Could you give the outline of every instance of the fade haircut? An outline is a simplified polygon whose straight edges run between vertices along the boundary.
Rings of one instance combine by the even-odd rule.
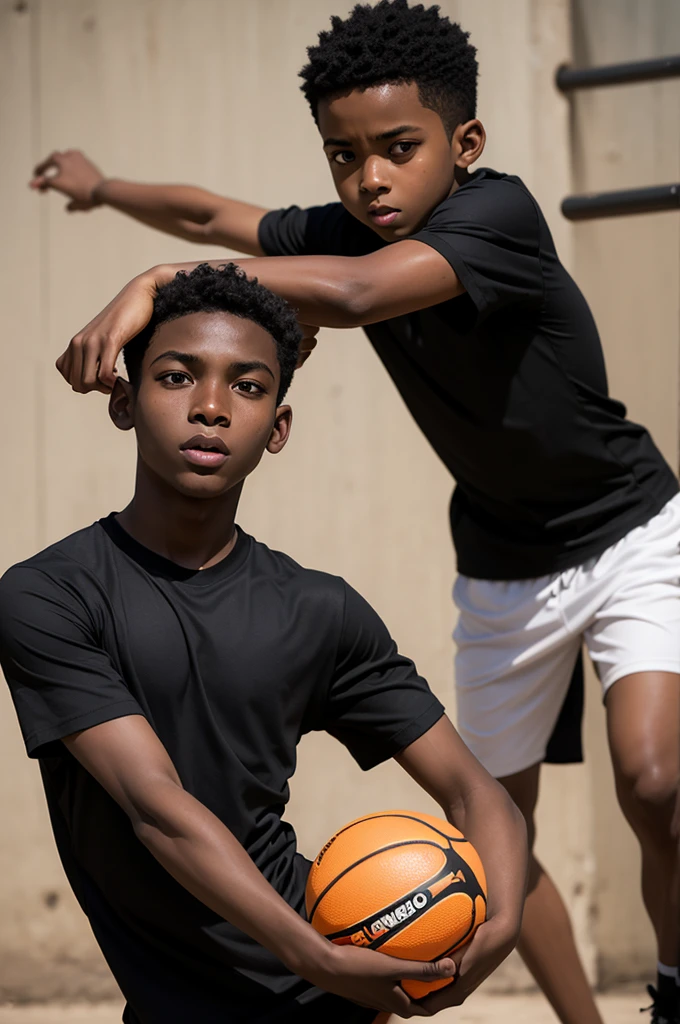
[[[318,125],[318,107],[320,100],[350,91],[387,83],[415,83],[423,106],[438,113],[450,138],[457,125],[476,117],[477,51],[468,41],[469,34],[440,14],[438,6],[408,6],[407,0],[381,0],[374,6],[357,4],[347,19],[332,16],[330,30],[321,32],[318,45],[308,48],[309,63],[299,72],[304,83],[301,87]]]
[[[280,370],[280,383],[276,404],[282,401],[290,385],[297,361],[301,335],[295,314],[287,302],[253,279],[249,279],[241,268],[230,262],[216,269],[207,264],[200,264],[189,273],[180,271],[172,281],[158,289],[151,318],[147,326],[124,346],[123,351],[125,365],[130,383],[136,388],[139,384],[143,357],[157,329],[164,323],[194,313],[228,313],[256,323],[270,334],[275,344]]]

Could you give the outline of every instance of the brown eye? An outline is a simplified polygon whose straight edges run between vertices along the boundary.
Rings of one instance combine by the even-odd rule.
[[[415,147],[417,143],[404,141],[395,143],[391,150],[391,154],[395,156],[401,156],[408,155]]]
[[[332,157],[333,161],[343,166],[351,162],[355,159],[354,155],[352,151],[346,150],[348,151],[340,151],[335,153]]]
[[[191,382],[189,375],[182,371],[171,371],[164,374],[158,378],[163,385],[174,386],[178,386]]]
[[[244,394],[253,395],[265,394],[265,390],[261,385],[253,381],[238,381],[235,387]]]

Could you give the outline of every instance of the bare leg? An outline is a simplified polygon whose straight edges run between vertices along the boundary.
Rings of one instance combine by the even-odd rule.
[[[609,740],[613,761],[619,803],[640,844],[642,853],[642,890],[644,902],[656,934],[660,961],[670,966],[677,966],[680,943],[680,913],[675,875],[677,849],[672,836],[671,826],[680,773],[680,676],[673,673],[649,672],[632,674],[616,682],[607,693],[606,704]]]
[[[519,942],[517,948],[530,972],[546,996],[562,1024],[603,1024],[577,951],[570,922],[565,905],[556,887],[532,852],[528,890]],[[534,813],[538,795],[540,765],[535,765],[525,771],[499,779],[524,815],[527,824],[530,847],[532,851],[535,837]]]

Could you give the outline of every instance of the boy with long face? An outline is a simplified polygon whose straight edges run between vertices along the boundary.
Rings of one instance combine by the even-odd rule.
[[[321,208],[268,211],[196,190],[106,180],[78,154],[56,154],[48,161],[59,173],[48,181],[39,167],[35,187],[60,187],[78,208],[104,202],[154,226],[195,240],[218,241],[260,258],[241,264],[294,304],[304,322],[334,327],[362,326],[420,427],[458,482],[450,509],[459,573],[454,595],[458,609],[456,677],[459,727],[469,746],[515,798],[532,832],[540,769],[584,638],[601,679],[620,805],[642,846],[644,899],[657,936],[659,963],[653,1015],[658,1022],[678,1019],[678,907],[670,895],[674,864],[671,818],[679,774],[680,667],[680,506],[677,480],[644,428],[625,419],[625,407],[609,397],[599,335],[583,296],[559,260],[542,212],[519,178],[487,169],[469,171],[483,153],[485,134],[476,114],[476,60],[466,35],[434,9],[383,0],[374,7],[360,6],[321,35],[301,76],[340,201]],[[578,960],[565,907],[550,879],[534,859],[519,950],[565,1024],[598,1024],[600,1019]],[[75,338],[58,365],[76,390],[112,387],[117,350],[148,318],[154,290],[177,269],[161,266],[135,280],[104,313]]]
[[[0,583],[0,660],[12,693],[30,756],[39,758],[55,836],[66,874],[127,1001],[126,1024],[224,1024],[369,1023],[379,1010],[425,1016],[463,999],[510,951],[518,933],[525,885],[526,844],[524,823],[505,792],[469,753],[411,662],[399,655],[380,618],[342,579],[307,570],[234,526],[241,489],[265,452],[280,453],[289,435],[292,409],[282,403],[296,363],[300,335],[293,313],[281,300],[231,266],[217,271],[204,265],[161,288],[151,322],[125,349],[129,382],[117,380],[109,404],[115,426],[135,432],[138,452],[135,492],[130,505],[10,569]],[[367,950],[332,945],[304,920],[304,891],[309,862],[296,852],[294,829],[281,820],[301,734],[324,729],[347,746],[364,770],[392,756],[428,791],[477,846],[488,875],[490,914],[466,954],[454,983],[416,1005],[399,985],[400,978],[447,979],[456,972],[451,958],[419,965]]]

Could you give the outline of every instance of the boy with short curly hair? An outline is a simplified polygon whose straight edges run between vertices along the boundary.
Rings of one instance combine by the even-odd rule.
[[[293,374],[301,334],[288,304],[232,266],[215,269],[203,265],[171,279],[157,294],[150,323],[124,350],[129,381],[117,380],[110,399],[110,416],[120,430],[134,430],[138,456],[134,494],[129,505],[9,569],[0,582],[0,661],[12,694],[29,755],[39,759],[55,839],[68,878],[127,1002],[125,1024],[374,1024],[378,1010],[418,1017],[462,1000],[509,953],[519,931],[526,874],[526,829],[513,803],[464,746],[427,684],[398,650],[377,614],[342,579],[306,569],[244,533],[234,524],[242,488],[266,451],[276,455],[287,444],[292,410],[282,403]],[[422,964],[327,941],[305,920],[304,893],[310,862],[297,852],[295,830],[283,820],[300,737],[311,731],[325,731],[343,744],[365,771],[393,756],[475,843],[489,878],[489,913],[468,947],[466,976],[416,1004],[399,985],[402,978],[447,981],[456,973],[452,958]]]

